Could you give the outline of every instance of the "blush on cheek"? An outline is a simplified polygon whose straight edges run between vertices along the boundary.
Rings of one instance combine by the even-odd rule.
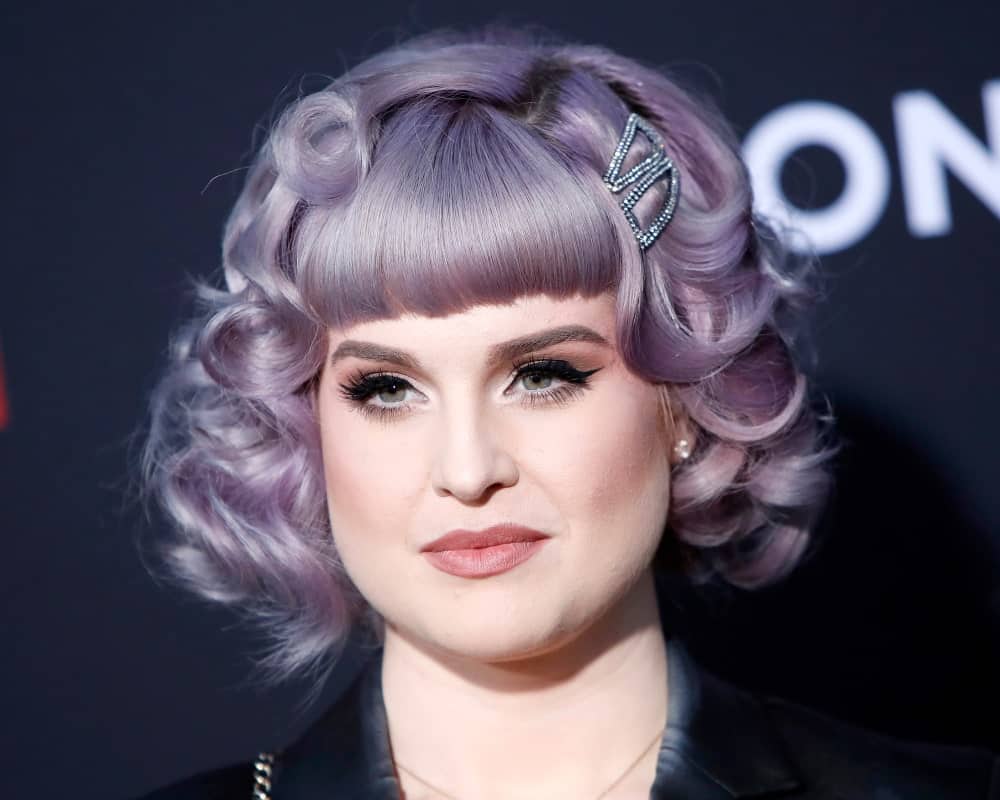
[[[603,529],[616,531],[637,546],[660,531],[669,506],[670,463],[658,415],[659,409],[655,388],[647,384],[625,384],[624,390],[616,393],[617,402],[611,407],[595,409],[590,435],[580,438],[580,445],[573,449],[574,479],[579,488],[578,497],[585,500],[587,508],[578,510]]]
[[[347,449],[328,455],[324,454],[326,492],[329,506],[341,521],[352,529],[356,526],[367,526],[373,509],[378,508],[384,501],[385,488],[384,483],[384,469],[380,472],[376,463],[365,458],[353,458]]]
[[[332,403],[321,415],[321,436],[325,486],[331,524],[342,549],[350,548],[353,539],[367,547],[383,542],[387,545],[402,536],[413,515],[417,500],[414,495],[422,485],[421,479],[427,450],[426,442],[412,441],[417,435],[396,427],[383,427],[360,415]]]
[[[358,421],[347,418],[349,415],[322,408],[320,413],[322,458],[327,499],[331,514],[331,523],[338,521],[350,527],[364,519],[365,509],[371,505],[370,493],[380,485],[378,479],[378,458],[363,446],[357,431]]]
[[[582,454],[584,463],[604,465],[610,480],[621,480],[634,487],[642,485],[645,473],[658,468],[666,458],[665,444],[658,418],[659,410],[653,388],[646,385],[630,386],[628,390],[618,394],[619,401],[610,408],[596,410],[591,436],[587,438],[592,446],[588,453]]]

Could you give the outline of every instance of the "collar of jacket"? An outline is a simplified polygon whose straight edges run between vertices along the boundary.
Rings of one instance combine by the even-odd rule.
[[[760,701],[749,693],[701,669],[676,636],[668,636],[668,723],[660,748],[655,779],[649,800],[720,800],[765,797],[772,793],[787,792],[802,785]],[[381,648],[364,665],[360,675],[338,701],[281,754],[275,776],[275,796],[287,800],[315,800],[332,797],[348,797],[363,800],[399,800],[401,795],[391,756],[387,721],[381,686]]]

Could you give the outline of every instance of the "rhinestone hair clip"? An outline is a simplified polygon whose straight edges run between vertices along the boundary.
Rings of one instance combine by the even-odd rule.
[[[675,164],[666,154],[662,138],[646,119],[635,113],[631,113],[609,164],[603,176],[603,181],[610,191],[616,194],[635,184],[619,204],[643,252],[655,242],[672,217],[679,197],[679,173]],[[663,206],[647,229],[643,230],[633,210],[635,206],[649,188],[662,179],[669,179],[667,195]],[[621,175],[620,170],[639,130],[643,133],[652,147],[652,152],[640,162]]]

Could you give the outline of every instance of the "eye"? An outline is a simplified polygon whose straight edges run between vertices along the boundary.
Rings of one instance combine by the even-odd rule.
[[[528,406],[543,403],[563,404],[592,387],[588,378],[599,370],[580,371],[562,359],[544,359],[516,365],[517,369],[514,383],[526,388],[524,401]],[[553,389],[553,379],[557,384]]]
[[[531,379],[526,383],[521,384],[527,388],[533,389],[537,388],[544,389],[548,388],[551,384],[553,377],[550,371],[538,369],[533,371],[521,373],[520,379]]]
[[[404,412],[406,408],[405,404],[398,402],[404,399],[407,389],[413,388],[409,382],[397,376],[386,373],[360,373],[344,384],[340,384],[341,395],[351,403],[363,414],[372,416],[385,417]],[[385,401],[385,405],[372,404],[367,401],[374,396]]]

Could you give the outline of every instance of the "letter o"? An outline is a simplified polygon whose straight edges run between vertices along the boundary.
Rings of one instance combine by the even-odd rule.
[[[801,231],[810,242],[806,243],[791,238],[788,244],[799,249],[813,249],[821,254],[845,249],[865,236],[880,220],[889,198],[890,176],[888,161],[878,137],[863,120],[840,106],[820,101],[800,101],[774,110],[760,119],[743,141],[743,154],[751,174],[755,198],[755,210]],[[784,195],[780,180],[781,170],[790,153],[806,145],[816,145],[828,148],[841,160],[846,176],[844,191],[834,202],[822,209],[808,210],[793,206]]]

